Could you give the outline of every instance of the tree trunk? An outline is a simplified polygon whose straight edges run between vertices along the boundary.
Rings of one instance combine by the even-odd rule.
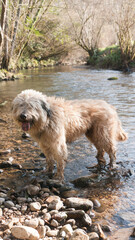
[[[17,11],[16,19],[14,27],[13,36],[13,38],[11,44],[11,49],[9,58],[11,58],[12,57],[15,45],[16,36],[17,32],[19,19],[20,15],[21,7],[23,0],[19,0],[19,3]]]
[[[0,31],[1,29],[0,34],[0,47],[2,45],[3,35],[2,33],[4,28],[5,20],[5,14],[6,10],[7,0],[3,0],[2,3],[1,19],[0,26]]]
[[[5,21],[4,34],[3,49],[3,56],[1,66],[1,68],[8,70],[9,62],[9,57],[8,42],[8,19],[7,12],[7,8],[6,6],[5,17]]]

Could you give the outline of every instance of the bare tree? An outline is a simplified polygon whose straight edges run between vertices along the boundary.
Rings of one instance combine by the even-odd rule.
[[[133,0],[128,1],[124,0],[116,1],[118,0],[113,0],[113,6],[116,6],[114,11],[114,7],[111,7],[111,10],[115,28],[117,35],[121,53],[121,58],[123,66],[123,69],[124,67],[127,71],[129,69],[129,65],[135,58],[135,43],[134,39],[135,37],[134,33],[135,23],[135,1]]]
[[[105,20],[103,12],[102,1],[100,0],[92,1],[94,0],[84,1],[76,1],[72,2],[68,1],[65,0],[65,3],[68,14],[69,17],[72,25],[72,32],[71,34],[76,43],[84,49],[91,56],[93,55],[96,49],[98,49],[99,45],[100,35],[101,37],[101,31],[104,24]],[[73,10],[71,10],[71,5],[72,7]]]

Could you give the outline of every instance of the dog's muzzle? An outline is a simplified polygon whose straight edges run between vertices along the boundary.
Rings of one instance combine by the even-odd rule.
[[[33,123],[33,121],[29,120],[27,120],[27,115],[23,113],[20,115],[20,119],[19,120],[22,124],[22,130],[25,131],[29,131]]]

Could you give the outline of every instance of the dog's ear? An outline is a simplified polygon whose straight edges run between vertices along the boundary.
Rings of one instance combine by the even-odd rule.
[[[47,116],[50,117],[51,115],[51,111],[45,102],[41,100],[41,105],[43,109],[47,112]]]

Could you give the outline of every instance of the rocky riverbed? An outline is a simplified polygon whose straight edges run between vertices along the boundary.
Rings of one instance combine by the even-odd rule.
[[[70,197],[64,198],[59,196],[67,191],[69,195],[74,193],[68,190],[66,186],[62,184],[55,180],[48,180],[46,181],[41,181],[37,183],[26,186],[18,192],[12,191],[7,188],[0,188],[0,239],[6,240],[15,239],[23,239],[36,240],[40,239],[47,240],[58,239],[85,240],[98,240],[113,239],[108,236],[111,235],[111,229],[109,225],[102,225],[97,222],[95,223],[94,219],[96,215],[96,210],[100,207],[100,203],[96,198],[92,201],[88,199],[84,198],[76,197]],[[125,232],[128,240],[130,235],[131,236],[135,237],[135,229],[129,229]],[[115,239],[121,239],[116,237]]]
[[[16,128],[9,113],[10,111],[10,99],[2,99],[7,101],[6,107],[1,105],[0,110],[0,128],[1,132],[0,151],[0,239],[7,240],[23,239],[27,240],[28,239],[32,240],[36,239],[45,240],[65,239],[78,240],[94,240],[98,239],[101,240],[105,239],[116,240],[126,240],[135,238],[135,231],[133,227],[119,230],[114,233],[114,229],[112,229],[111,218],[109,220],[107,213],[112,206],[114,201],[116,201],[115,196],[111,197],[111,193],[122,185],[121,176],[126,179],[133,175],[132,168],[125,167],[121,162],[119,165],[121,170],[110,174],[107,169],[105,169],[99,173],[96,169],[92,169],[89,175],[75,179],[72,183],[66,182],[63,184],[47,177],[44,173],[45,160],[36,143],[28,136],[22,134],[21,130]],[[89,195],[85,196],[85,188],[89,189]]]

